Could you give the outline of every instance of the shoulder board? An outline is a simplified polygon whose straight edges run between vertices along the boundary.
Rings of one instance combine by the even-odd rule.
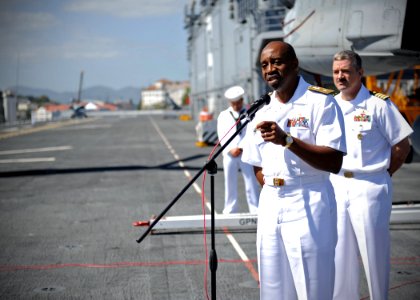
[[[317,92],[328,95],[334,95],[337,93],[334,90],[321,87],[317,86],[309,86],[308,89],[309,90],[316,92]]]
[[[391,98],[388,95],[380,93],[374,91],[370,91],[370,94],[374,96],[383,100],[387,100]]]

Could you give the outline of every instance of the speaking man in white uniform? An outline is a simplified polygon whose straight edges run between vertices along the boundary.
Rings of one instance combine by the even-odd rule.
[[[239,213],[238,202],[238,171],[240,170],[244,180],[246,196],[250,213],[256,213],[258,207],[259,187],[253,171],[253,167],[241,160],[242,152],[240,144],[245,134],[245,128],[226,146],[223,152],[224,181],[225,189],[225,200],[223,214]],[[225,91],[224,97],[229,101],[229,107],[220,113],[217,120],[217,131],[221,146],[224,145],[237,130],[244,120],[238,122],[236,127],[234,126],[240,116],[245,110],[243,105],[244,101],[244,89],[240,86],[233,86]]]
[[[342,115],[331,90],[309,85],[298,73],[299,64],[293,47],[285,42],[274,41],[267,44],[261,52],[260,59],[263,78],[273,90],[269,104],[261,108],[247,127],[247,132],[244,141],[242,160],[253,165],[258,180],[263,187],[260,196],[258,215],[257,248],[260,282],[260,296],[261,300],[300,299],[325,300],[332,299],[334,279],[334,251],[336,243],[336,208],[332,185],[329,180],[329,172],[339,173],[346,148]]]
[[[369,289],[370,299],[379,300],[388,299],[388,293],[390,262],[390,243],[389,224],[392,205],[392,174],[399,169],[404,162],[410,150],[408,136],[412,133],[412,129],[402,116],[396,107],[387,96],[368,91],[361,81],[363,74],[362,62],[360,56],[352,51],[345,50],[334,55],[332,68],[334,84],[340,92],[335,98],[340,106],[344,116],[347,146],[347,154],[344,158],[342,168],[338,175],[332,174],[331,179],[335,192],[337,204],[338,230],[338,240],[335,259],[336,273],[334,299],[339,300],[353,300],[360,299],[359,292],[359,262],[358,257],[360,253],[367,278]]]

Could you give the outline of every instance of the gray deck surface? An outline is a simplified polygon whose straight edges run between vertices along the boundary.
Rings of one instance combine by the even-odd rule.
[[[186,169],[192,177],[202,168],[212,147],[200,148],[195,146],[194,122],[165,117],[161,115],[141,115],[134,117],[116,117],[96,118],[28,133],[0,139],[0,299],[181,299],[205,299],[204,278],[206,269],[203,234],[198,232],[156,234],[147,236],[140,245],[136,241],[146,229],[131,226],[133,221],[146,220],[160,213],[190,180]],[[233,232],[231,237],[227,233],[219,232],[216,236],[216,249],[219,260],[217,272],[217,299],[258,299],[255,232]],[[392,265],[390,287],[390,299],[407,300],[420,298],[420,224],[392,225]],[[404,166],[394,177],[394,201],[420,201],[420,159],[415,156],[415,162]],[[198,215],[202,213],[201,197],[196,188],[191,187],[168,212],[167,216]],[[223,207],[223,174],[221,156],[217,160],[219,170],[215,177],[215,212],[220,213]],[[67,150],[19,153],[3,152],[11,150],[31,149],[68,146]],[[35,162],[14,162],[23,158],[49,158],[55,161]],[[241,212],[247,212],[242,179],[240,185],[242,199]],[[206,175],[205,196],[210,200],[210,176]],[[368,299],[367,285],[362,279],[361,298]],[[208,292],[210,297],[210,271],[208,271]],[[202,187],[201,177],[196,182],[198,188]],[[232,237],[240,247],[233,247]],[[243,261],[242,251],[250,261]],[[210,235],[207,235],[207,243],[210,248]]]

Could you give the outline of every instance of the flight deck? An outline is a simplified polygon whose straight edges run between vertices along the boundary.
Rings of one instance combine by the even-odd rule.
[[[167,230],[150,234],[140,243],[136,242],[146,228],[141,226],[132,226],[135,222],[154,219],[205,164],[212,149],[196,147],[195,123],[163,114],[140,113],[127,116],[90,117],[81,121],[62,123],[36,130],[16,129],[13,135],[5,136],[11,132],[0,132],[0,249],[0,298],[8,299],[206,299],[206,286],[210,298],[210,274],[205,247],[210,248],[209,220],[210,176],[200,176],[166,214],[169,220],[183,220],[183,216],[196,216],[194,230]],[[218,259],[216,278],[217,299],[258,299],[258,269],[256,260],[255,225],[251,220],[246,231],[227,225],[217,231],[215,243]],[[390,299],[418,299],[420,292],[420,221],[393,223],[391,227],[392,246],[391,262]],[[420,158],[415,155],[413,163],[404,165],[394,176],[394,204],[420,203]],[[221,219],[224,190],[221,157],[216,159],[218,167],[214,176],[215,212]],[[240,179],[239,184],[242,198],[240,212],[247,213],[243,184]],[[368,290],[363,278],[361,289],[361,299],[368,299]]]

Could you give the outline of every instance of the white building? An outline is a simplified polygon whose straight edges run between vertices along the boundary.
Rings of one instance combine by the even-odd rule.
[[[142,109],[158,108],[162,108],[179,106],[183,105],[182,101],[189,87],[188,81],[173,81],[162,79],[156,82],[152,85],[146,88],[142,89],[141,94],[141,105]]]

